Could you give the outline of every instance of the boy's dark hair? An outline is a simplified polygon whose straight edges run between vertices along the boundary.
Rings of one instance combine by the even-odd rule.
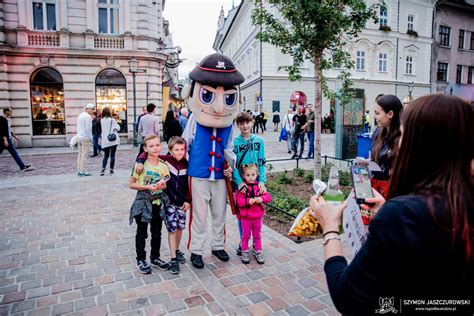
[[[186,147],[186,143],[185,139],[179,136],[174,136],[170,138],[168,142],[168,146],[169,150],[172,150],[175,145],[185,145]]]
[[[237,125],[248,122],[252,122],[253,118],[250,114],[245,112],[242,112],[238,114],[236,118],[236,123]]]
[[[12,112],[12,108],[11,107],[7,107],[3,109],[3,113],[6,114],[8,112]]]
[[[145,107],[147,108],[147,112],[150,113],[154,111],[156,107],[156,105],[152,103],[150,103]]]

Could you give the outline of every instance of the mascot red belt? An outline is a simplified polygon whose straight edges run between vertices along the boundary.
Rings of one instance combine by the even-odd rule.
[[[184,91],[184,95],[189,94],[189,100],[188,104],[192,114],[183,133],[183,137],[187,141],[189,153],[189,161],[188,172],[192,197],[192,211],[190,215],[190,221],[188,247],[191,253],[191,261],[194,267],[203,269],[204,265],[202,260],[208,228],[207,217],[208,210],[210,210],[212,220],[211,225],[212,234],[211,241],[212,254],[222,261],[228,261],[229,257],[225,250],[226,199],[227,195],[224,174],[224,149],[233,149],[232,136],[232,123],[239,108],[240,94],[239,86],[245,79],[228,57],[216,53],[205,57],[193,70],[189,76],[192,81],[189,91]],[[232,169],[228,168],[225,172],[226,176],[231,174]]]

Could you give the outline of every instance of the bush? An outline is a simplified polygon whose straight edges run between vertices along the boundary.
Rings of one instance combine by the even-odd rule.
[[[299,177],[303,177],[305,175],[305,171],[303,169],[299,168],[295,168],[293,171],[295,175],[295,176]]]
[[[312,183],[314,179],[314,174],[310,172],[311,173],[307,173],[304,177],[304,182],[307,183]]]
[[[293,182],[293,178],[287,175],[287,173],[286,172],[279,175],[278,175],[276,179],[277,183],[282,184],[292,184]]]

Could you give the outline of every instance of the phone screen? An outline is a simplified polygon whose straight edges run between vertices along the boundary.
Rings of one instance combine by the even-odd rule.
[[[351,168],[351,173],[353,184],[356,200],[362,200],[370,197],[374,197],[371,185],[369,169],[366,166],[354,165]]]

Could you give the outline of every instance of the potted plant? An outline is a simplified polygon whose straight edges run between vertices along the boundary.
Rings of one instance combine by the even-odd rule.
[[[385,32],[390,32],[391,30],[390,26],[386,25],[380,25],[379,28],[379,30],[381,30]]]
[[[412,30],[408,30],[407,33],[407,34],[411,36],[418,37],[418,33],[416,31]]]

